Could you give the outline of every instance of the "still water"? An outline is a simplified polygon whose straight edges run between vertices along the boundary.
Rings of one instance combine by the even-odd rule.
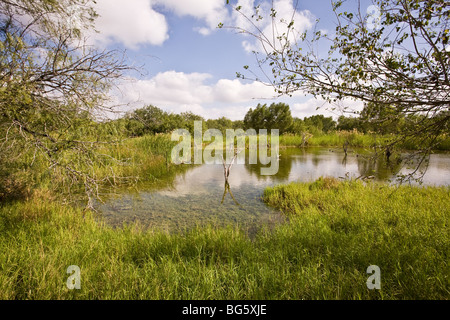
[[[167,180],[160,184],[165,187],[144,189],[137,192],[122,192],[108,200],[98,208],[107,223],[117,226],[130,222],[137,221],[146,226],[170,232],[205,224],[221,225],[235,224],[247,229],[251,232],[264,225],[273,225],[283,220],[283,216],[273,209],[266,206],[261,199],[265,187],[297,181],[312,181],[321,176],[331,176],[341,179],[346,179],[367,176],[375,180],[394,182],[397,173],[408,173],[412,170],[396,156],[388,164],[382,156],[374,160],[365,150],[351,150],[346,158],[341,149],[319,148],[286,148],[280,150],[279,167],[278,173],[272,176],[264,176],[260,174],[261,164],[233,164],[229,178],[229,186],[224,184],[223,164],[183,165],[188,166],[185,171],[176,175],[168,185]],[[450,153],[431,154],[428,167],[423,177],[423,185],[450,185]],[[244,152],[238,156],[246,157]]]

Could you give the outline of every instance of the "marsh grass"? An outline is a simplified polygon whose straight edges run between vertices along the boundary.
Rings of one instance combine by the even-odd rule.
[[[342,147],[347,141],[351,147],[372,147],[376,145],[380,145],[383,141],[383,137],[378,135],[368,134],[359,133],[358,131],[338,131],[327,134],[319,134],[311,136],[306,140],[305,146],[325,146]],[[280,144],[286,146],[302,146],[303,140],[303,136],[286,134],[281,136],[280,137]]]
[[[338,131],[326,134],[318,134],[310,137],[305,145],[306,146],[341,147],[347,142],[349,147],[368,148],[381,147],[386,144],[391,142],[397,137],[394,135],[364,134],[355,130],[353,131]],[[427,146],[427,140],[423,141],[418,141],[418,139],[408,139],[397,143],[395,147],[404,150],[416,150]],[[280,146],[292,146],[301,147],[303,142],[302,136],[288,134],[280,135]],[[434,148],[437,151],[450,151],[450,137],[447,135],[443,135],[438,138]]]
[[[111,193],[113,189],[130,188],[134,189],[154,183],[166,182],[178,172],[186,170],[186,166],[174,166],[170,160],[170,154],[175,142],[171,141],[170,135],[150,135],[129,139],[122,139],[119,135],[114,142],[93,144],[92,160],[82,162],[73,154],[62,155],[62,161],[68,163],[77,170],[89,174],[96,182],[98,190],[97,196]],[[2,183],[0,190],[0,201],[20,200],[29,198],[34,190],[49,190],[53,195],[57,195],[60,200],[73,204],[85,204],[86,196],[83,178],[75,179],[67,174],[63,169],[57,166],[51,166],[43,154],[28,152],[24,151],[22,157],[8,167],[0,168],[0,176]]]
[[[268,204],[280,208],[289,218],[289,222],[270,230],[262,230],[252,239],[237,226],[222,227],[204,226],[173,234],[144,228],[137,223],[114,229],[101,222],[94,213],[62,205],[41,191],[27,201],[5,203],[0,210],[0,299],[449,299],[449,219],[450,209],[448,188],[421,188],[401,187],[397,189],[382,185],[324,178],[312,183],[297,183],[265,189],[264,199]],[[381,290],[369,290],[366,285],[367,277],[366,268],[374,264],[381,268]],[[78,265],[81,270],[81,290],[70,290],[66,287],[67,269],[71,265]]]
[[[170,153],[175,144],[168,135],[150,135],[126,140],[120,143],[106,145],[98,152],[105,155],[105,159],[109,159],[104,165],[95,167],[94,170],[99,177],[110,175],[112,170],[117,177],[127,177],[131,176],[143,180],[147,178],[162,176],[167,173],[170,162]]]
[[[310,184],[295,183],[266,189],[264,197],[267,203],[280,209],[293,219],[292,229],[286,229],[305,252],[316,261],[321,261],[327,273],[333,274],[338,286],[342,286],[343,295],[351,298],[362,297],[379,297],[385,299],[446,299],[450,298],[449,285],[449,268],[448,264],[450,251],[449,240],[450,204],[449,200],[450,189],[445,187],[436,188],[432,187],[422,188],[405,186],[391,187],[385,184],[371,183],[367,185],[360,181],[348,181],[340,182],[333,178],[322,178]],[[382,290],[362,293],[361,279],[367,277],[359,272],[370,265],[377,265],[381,268]]]

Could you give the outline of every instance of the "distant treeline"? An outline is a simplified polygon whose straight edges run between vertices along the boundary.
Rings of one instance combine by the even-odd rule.
[[[176,129],[186,129],[193,134],[194,121],[203,120],[203,130],[210,129],[217,129],[225,133],[227,129],[247,129],[252,128],[256,130],[265,129],[279,129],[279,134],[289,134],[300,135],[306,133],[315,135],[326,134],[336,131],[357,131],[362,133],[395,134],[401,131],[406,123],[405,116],[396,114],[395,109],[381,108],[368,104],[357,116],[340,116],[336,121],[331,117],[327,117],[323,115],[315,115],[302,118],[292,117],[289,105],[282,103],[273,103],[268,106],[259,104],[254,109],[250,108],[243,120],[231,120],[225,117],[221,117],[217,119],[206,119],[201,116],[191,112],[173,113],[167,112],[155,106],[151,105],[129,112],[122,118],[109,122],[128,136],[133,137],[159,133],[169,133]],[[386,117],[379,113],[392,113],[392,117]],[[416,115],[417,121],[423,120]],[[391,119],[381,121],[377,119]]]

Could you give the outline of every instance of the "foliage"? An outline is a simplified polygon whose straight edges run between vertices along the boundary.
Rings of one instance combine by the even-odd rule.
[[[288,105],[283,103],[272,103],[269,107],[265,104],[263,105],[259,104],[254,110],[251,107],[245,116],[244,121],[244,125],[245,129],[251,128],[256,130],[265,129],[269,130],[274,129],[278,129],[280,134],[284,133],[289,129],[292,124],[292,118],[290,110]]]
[[[280,137],[280,144],[286,146],[343,146],[346,142],[349,146],[371,148],[375,147],[383,148],[385,144],[394,141],[397,135],[403,128],[402,121],[395,121],[389,124],[381,125],[375,120],[362,118],[369,112],[365,107],[359,117],[350,117],[340,116],[337,122],[331,117],[326,117],[322,115],[314,115],[301,119],[296,117],[292,118],[292,123]],[[132,112],[120,119],[99,124],[110,134],[117,135],[124,135],[129,137],[142,136],[149,134],[169,133],[177,128],[193,130],[193,121],[204,119],[192,113],[176,114],[166,112],[154,106],[148,106]],[[226,129],[247,129],[252,127],[249,122],[253,121],[257,122],[261,115],[265,112],[267,120],[271,117],[267,114],[270,107],[259,105],[246,114],[247,121],[239,120],[233,121],[225,117],[203,121],[203,132],[208,129],[219,129],[225,137]],[[396,144],[398,148],[409,150],[419,150],[427,140],[421,141],[416,138],[412,138]],[[436,138],[434,150],[450,150],[448,146],[450,138],[444,134]],[[269,128],[271,124],[263,119],[264,128]],[[288,109],[290,107],[284,104],[284,108]],[[276,129],[279,124],[273,124]],[[261,128],[258,124],[255,128]],[[151,114],[157,115],[152,118]]]
[[[299,135],[305,132],[308,132],[315,135],[323,133],[330,133],[336,129],[336,122],[330,117],[326,117],[323,115],[314,115],[309,117],[305,117],[303,120],[298,118],[294,118],[291,126],[289,132]]]
[[[113,51],[98,51],[84,43],[82,35],[84,31],[91,27],[96,15],[91,6],[91,1],[79,0],[51,1],[47,0],[31,1],[22,0],[18,1],[1,1],[0,7],[0,135],[2,150],[7,156],[1,157],[2,165],[13,170],[23,164],[15,163],[27,153],[34,154],[28,166],[37,158],[45,159],[48,171],[65,176],[65,183],[69,185],[82,185],[90,199],[95,195],[98,178],[91,175],[93,162],[102,162],[102,157],[96,151],[99,141],[86,133],[91,130],[93,121],[102,112],[109,110],[106,106],[108,89],[121,77],[123,71],[128,69],[119,55]],[[79,7],[77,18],[77,24],[71,23],[70,7]],[[15,176],[13,171],[9,177]]]
[[[187,129],[192,135],[194,132],[194,121],[204,121],[204,118],[189,111],[178,114],[170,113],[152,105],[150,105],[137,109],[125,115],[125,117],[115,121],[119,122],[124,121],[126,132],[128,136],[141,136],[149,134],[164,133],[170,133],[177,129]],[[203,129],[206,130],[206,124],[203,122]]]
[[[208,119],[206,122],[206,126],[207,128],[216,129],[221,131],[223,136],[227,135],[226,134],[226,130],[229,129],[234,129],[235,125],[233,121],[225,117],[221,117],[217,119]],[[244,127],[236,127],[236,129],[241,129]]]

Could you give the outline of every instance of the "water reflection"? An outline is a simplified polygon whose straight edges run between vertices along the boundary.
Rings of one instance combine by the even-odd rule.
[[[391,155],[389,163],[383,154],[374,157],[370,152],[363,150],[348,150],[346,156],[343,149],[315,148],[304,149],[298,148],[280,149],[279,168],[277,174],[270,176],[261,175],[262,164],[248,164],[248,152],[239,154],[238,160],[231,168],[227,182],[224,181],[223,163],[219,162],[201,165],[184,165],[182,172],[171,178],[171,184],[161,183],[159,188],[141,190],[138,194],[126,192],[99,207],[106,221],[114,225],[137,220],[146,225],[156,228],[161,228],[169,231],[191,227],[199,224],[212,223],[216,225],[224,225],[234,223],[251,228],[278,223],[283,220],[280,214],[269,208],[260,200],[265,186],[296,181],[311,181],[323,176],[331,176],[343,179],[352,178],[368,177],[378,180],[394,180],[398,173],[407,173],[411,170],[400,161],[398,155]],[[435,185],[450,185],[450,154],[433,154],[430,158],[429,167],[423,179],[424,184]]]
[[[228,181],[225,181],[224,188],[224,192],[222,198],[221,204],[223,204],[224,201],[227,194],[229,193],[234,202],[237,206],[241,206],[240,205],[236,200],[233,195],[230,189],[230,186]]]
[[[374,176],[378,180],[388,180],[394,177],[399,174],[402,167],[401,157],[397,157],[394,159],[388,159],[382,155],[368,155],[366,156],[357,154],[356,157],[359,175],[365,177],[370,176]]]
[[[253,176],[259,180],[272,181],[284,181],[289,178],[290,173],[292,169],[292,161],[290,158],[288,153],[280,151],[280,157],[274,161],[278,161],[278,172],[274,175],[261,175],[261,168],[265,167],[269,167],[271,165],[262,165],[261,163],[253,164],[249,164],[247,160],[245,163],[245,168],[250,175]]]

